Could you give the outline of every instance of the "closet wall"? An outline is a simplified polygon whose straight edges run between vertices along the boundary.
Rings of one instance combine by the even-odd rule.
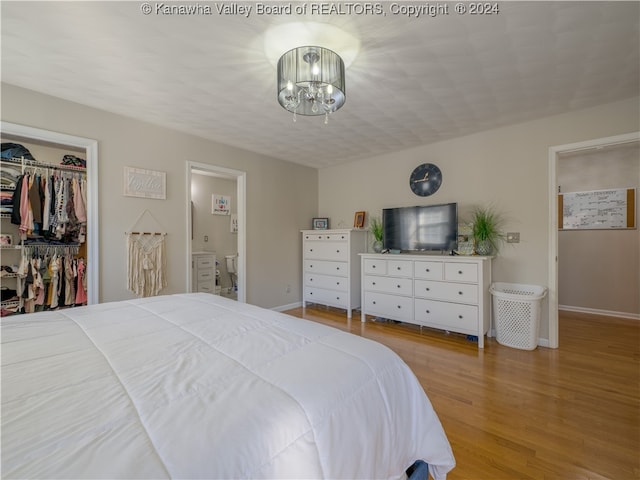
[[[0,163],[2,204],[1,234],[2,244],[2,276],[0,280],[2,289],[2,316],[86,304],[88,300],[88,287],[87,276],[90,266],[87,260],[87,192],[88,188],[86,162],[84,167],[78,159],[86,160],[86,150],[42,143],[25,138],[3,134],[1,139],[2,143],[12,143],[24,146],[35,160],[21,158],[5,159]],[[62,164],[67,156],[67,165]]]

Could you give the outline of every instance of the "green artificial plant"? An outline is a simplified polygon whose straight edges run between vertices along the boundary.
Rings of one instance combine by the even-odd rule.
[[[375,241],[383,241],[383,225],[381,219],[377,217],[372,217],[370,221],[369,229]]]
[[[501,230],[503,219],[501,215],[492,207],[480,207],[475,209],[472,215],[472,225],[473,223],[472,233],[474,241],[475,253],[482,255],[490,255],[499,251],[500,245],[504,239],[504,235]]]

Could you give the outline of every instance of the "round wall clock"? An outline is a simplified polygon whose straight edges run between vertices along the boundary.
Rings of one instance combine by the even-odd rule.
[[[424,163],[415,168],[411,174],[409,181],[411,190],[417,195],[422,196],[429,196],[436,192],[439,188],[442,182],[442,174],[439,168],[434,164],[428,163]]]

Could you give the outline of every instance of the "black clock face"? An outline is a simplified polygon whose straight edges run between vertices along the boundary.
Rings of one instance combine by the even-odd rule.
[[[424,163],[415,168],[410,177],[410,188],[416,195],[423,196],[429,196],[436,192],[439,188],[442,182],[442,174],[440,170],[436,165],[428,163]]]

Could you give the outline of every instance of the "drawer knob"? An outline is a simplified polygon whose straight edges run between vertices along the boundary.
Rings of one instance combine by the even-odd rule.
[[[397,285],[397,288],[401,288],[401,285]]]
[[[337,283],[336,281],[336,285],[340,285],[340,284],[339,280]]]
[[[397,308],[400,309],[401,309],[401,305],[397,305]]]
[[[340,300],[340,297],[336,297],[337,300]]]
[[[310,282],[314,281],[313,280],[313,278],[310,278]]]
[[[375,286],[376,284],[376,282],[371,282],[373,283],[371,284]]]
[[[401,269],[401,267],[398,266],[397,269],[399,272]]]
[[[376,265],[373,265],[372,268],[375,269],[376,267]]]
[[[430,288],[428,287],[425,288],[426,291],[430,291]]]
[[[461,274],[464,273],[460,270],[459,269],[458,274]]]
[[[459,319],[463,319],[463,315],[458,315],[458,317]]]
[[[329,239],[331,237],[327,235],[326,238]]]
[[[458,295],[463,295],[463,292],[461,291],[457,292],[460,294]]]
[[[310,252],[313,252],[313,248],[312,249],[311,247]]]
[[[430,272],[430,269],[428,268],[424,269],[427,271],[425,272]]]
[[[430,310],[426,310],[426,313],[429,314],[430,312]]]
[[[311,263],[310,268],[313,268],[313,264],[312,265]]]
[[[376,305],[376,301],[371,302],[374,304],[372,305]]]

